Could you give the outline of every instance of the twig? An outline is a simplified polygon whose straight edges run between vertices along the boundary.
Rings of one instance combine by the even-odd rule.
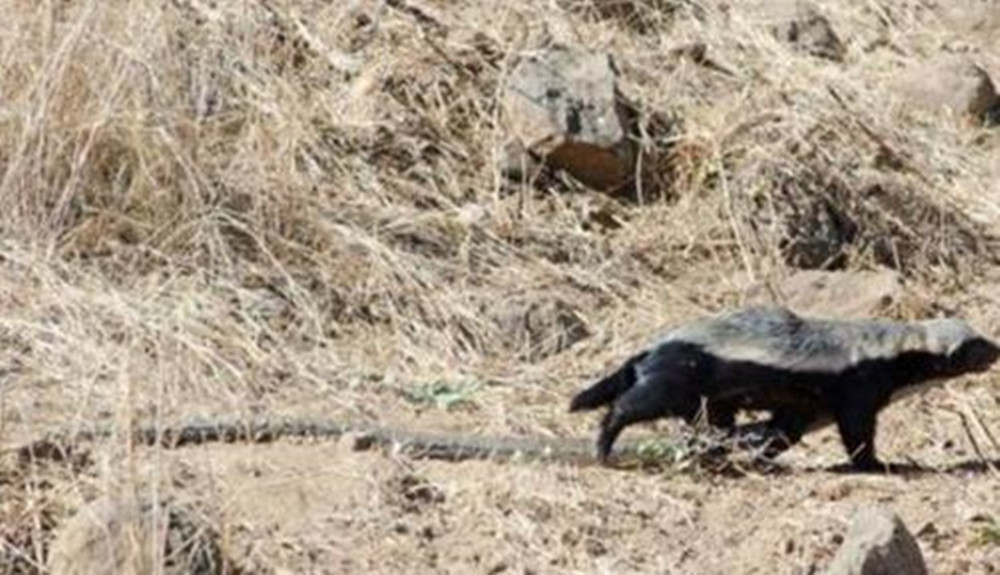
[[[986,457],[981,448],[972,431],[967,414],[962,410],[957,411],[966,434],[976,454],[979,458],[985,469],[989,469],[996,475],[1000,475],[1000,470]]]

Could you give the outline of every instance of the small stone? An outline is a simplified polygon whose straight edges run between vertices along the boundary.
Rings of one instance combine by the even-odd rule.
[[[921,528],[917,530],[916,536],[920,538],[924,538],[933,537],[939,534],[939,531],[935,523],[931,521],[927,521]]]
[[[608,550],[604,543],[596,539],[592,538],[585,540],[584,547],[587,554],[592,557],[599,557],[607,554]]]
[[[969,118],[976,122],[989,122],[1000,115],[1000,99],[993,81],[987,71],[965,55],[945,54],[931,59],[906,71],[897,82],[897,90],[901,99],[908,106],[936,113],[944,110],[957,115]]]
[[[804,0],[769,0],[754,6],[753,10],[762,16],[771,33],[779,40],[788,43],[796,50],[810,55],[835,61],[842,61],[846,51],[845,47],[830,22],[814,3]]]
[[[992,515],[987,512],[985,512],[978,508],[963,505],[959,509],[959,514],[962,520],[971,523],[988,523],[994,520]]]
[[[569,302],[555,295],[533,293],[526,295],[517,295],[497,301],[491,302],[487,312],[502,333],[505,341],[522,359],[533,362],[541,360],[561,352],[590,336],[590,331],[579,310]]]
[[[457,221],[463,225],[470,226],[482,224],[488,217],[488,212],[484,207],[474,204],[469,204],[471,205],[464,206],[458,210]]]
[[[898,516],[886,509],[877,507],[860,510],[853,518],[844,543],[838,551],[826,573],[830,575],[927,575],[927,568],[917,543]]]
[[[127,495],[119,498],[104,497],[86,505],[59,527],[49,553],[48,570],[53,575],[102,575],[114,573],[131,573],[137,575],[160,573],[168,575],[215,575],[225,572],[226,563],[223,559],[217,533],[194,515],[177,506],[166,503],[154,506],[147,495],[143,497]],[[162,542],[162,557],[153,557],[153,535]]]

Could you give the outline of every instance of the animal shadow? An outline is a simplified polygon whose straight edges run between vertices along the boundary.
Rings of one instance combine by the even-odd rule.
[[[808,473],[828,473],[848,475],[868,475],[872,476],[885,475],[907,478],[918,478],[935,475],[964,476],[1000,472],[1000,458],[993,459],[972,459],[944,465],[931,466],[913,462],[900,463],[896,462],[887,463],[882,469],[870,471],[859,471],[852,469],[847,463],[841,463],[828,466],[806,468],[801,470]]]

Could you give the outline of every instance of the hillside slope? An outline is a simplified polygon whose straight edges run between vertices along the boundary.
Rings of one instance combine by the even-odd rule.
[[[891,311],[899,317],[956,312],[987,333],[1000,336],[1000,268],[995,259],[1000,221],[1000,129],[918,104],[906,79],[938,83],[923,67],[943,56],[969,58],[1000,83],[1000,4],[995,0],[822,2],[820,10],[842,43],[830,59],[774,35],[775,3],[673,0],[514,2],[402,0],[344,2],[239,0],[110,3],[93,0],[0,4],[0,233],[0,441],[9,448],[54,429],[101,422],[123,430],[132,422],[273,414],[321,417],[454,433],[590,438],[597,419],[565,413],[570,395],[667,327],[746,301],[751,287],[807,268],[896,269],[924,303]],[[909,400],[887,411],[878,446],[887,459],[924,467],[901,477],[849,476],[831,471],[843,452],[831,432],[810,437],[773,471],[619,471],[569,465],[425,462],[351,451],[345,442],[288,441],[268,446],[216,445],[180,450],[134,448],[120,437],[98,443],[80,461],[23,463],[6,452],[0,466],[0,572],[42,573],[56,526],[97,495],[154,485],[201,509],[241,568],[262,573],[422,572],[813,573],[825,568],[855,506],[888,503],[914,531],[934,573],[995,573],[1000,567],[1000,445],[1000,389],[991,373]],[[556,43],[612,54],[620,71],[619,88],[637,110],[650,186],[641,194],[595,192],[559,174],[533,185],[504,180],[497,165],[508,136],[498,101],[517,58]],[[636,431],[670,434],[677,425],[663,422]]]

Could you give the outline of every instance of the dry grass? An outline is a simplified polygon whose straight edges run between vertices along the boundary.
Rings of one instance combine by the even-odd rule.
[[[472,431],[562,434],[588,432],[588,424],[561,415],[570,391],[666,325],[740,301],[749,282],[784,273],[790,266],[895,267],[936,294],[964,301],[968,286],[995,264],[988,258],[1000,220],[998,138],[994,133],[907,108],[887,87],[899,70],[943,49],[966,49],[1000,75],[1000,57],[986,29],[966,29],[961,10],[942,14],[910,0],[846,1],[823,7],[846,41],[847,59],[841,65],[794,53],[767,35],[751,8],[712,2],[644,1],[635,10],[601,15],[589,2],[289,2],[281,0],[134,2],[0,0],[0,369],[4,442],[13,443],[55,426],[105,419],[124,425],[136,419],[223,413],[312,413],[397,422],[429,417],[432,425]],[[639,198],[608,197],[559,180],[538,189],[504,183],[494,166],[504,138],[497,102],[506,75],[518,55],[553,40],[613,52],[623,72],[621,87],[655,137],[644,141],[651,188]],[[441,383],[475,390],[471,405],[442,416],[412,399],[412,389]],[[42,533],[63,509],[55,502],[1,517]],[[36,572],[44,544],[5,536],[4,553],[26,554],[23,572]],[[677,49],[698,41],[730,75],[675,56]],[[102,474],[129,475],[134,455],[101,460]],[[663,117],[680,119],[671,134],[658,134],[652,127]],[[966,9],[1000,10],[994,2],[967,1]],[[670,189],[652,189],[669,175]]]

